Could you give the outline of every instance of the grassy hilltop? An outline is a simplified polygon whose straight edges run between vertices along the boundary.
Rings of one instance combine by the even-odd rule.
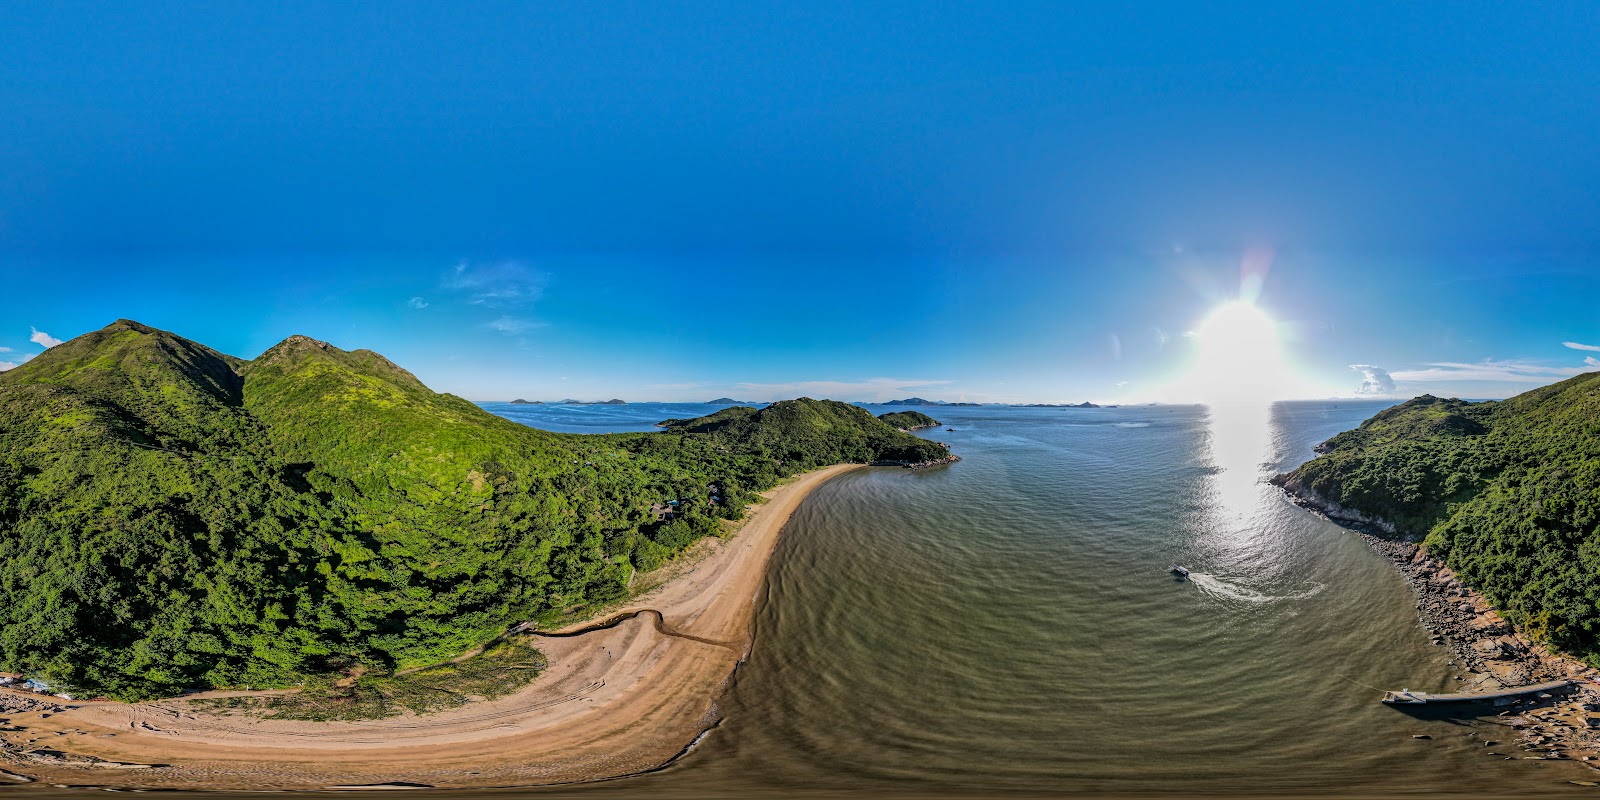
[[[930,416],[916,411],[899,411],[882,414],[878,418],[896,428],[905,431],[937,427],[942,423]]]
[[[1422,396],[1380,413],[1356,429],[1336,435],[1320,448],[1325,454],[1276,479],[1294,492],[1306,492],[1394,523],[1401,534],[1424,539],[1426,546],[1532,636],[1600,664],[1600,374],[1585,374],[1502,401],[1475,403]]]
[[[577,435],[542,432],[490,414],[461,398],[433,392],[409,373],[370,350],[345,351],[306,337],[291,337],[248,363],[171,334],[124,320],[56,347],[0,377],[0,670],[40,674],[86,691],[126,698],[159,696],[194,687],[283,684],[360,665],[383,670],[434,663],[482,643],[521,619],[548,619],[621,597],[635,571],[655,569],[786,476],[823,464],[883,459],[922,460],[946,456],[944,447],[904,434],[849,405],[805,399],[680,422],[658,434]],[[670,500],[678,501],[670,518],[655,511]]]

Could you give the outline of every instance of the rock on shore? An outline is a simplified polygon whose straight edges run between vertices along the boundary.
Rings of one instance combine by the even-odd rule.
[[[1451,648],[1451,664],[1459,668],[1460,692],[1480,692],[1565,679],[1580,681],[1568,691],[1495,702],[1493,707],[1483,707],[1484,721],[1512,729],[1485,742],[1487,748],[1499,744],[1496,739],[1516,739],[1519,746],[1531,753],[1522,758],[1574,760],[1600,767],[1600,671],[1531,640],[1493,610],[1488,601],[1418,543],[1400,539],[1393,524],[1334,504],[1306,489],[1275,478],[1292,502],[1338,523],[1360,535],[1369,548],[1391,560],[1416,592],[1418,617],[1435,644]]]

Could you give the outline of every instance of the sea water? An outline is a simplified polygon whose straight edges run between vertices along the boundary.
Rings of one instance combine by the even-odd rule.
[[[1497,715],[1421,718],[1378,703],[1383,688],[1448,689],[1459,672],[1418,622],[1414,594],[1394,568],[1353,533],[1293,505],[1265,479],[1313,457],[1313,446],[1375,414],[1385,403],[1338,401],[1236,407],[1152,406],[1099,409],[979,407],[921,408],[945,424],[918,434],[950,444],[960,463],[920,472],[878,467],[837,477],[806,499],[783,532],[758,612],[756,645],[718,704],[719,724],[691,751],[660,773],[595,785],[588,792],[742,796],[809,790],[866,795],[891,790],[936,794],[1015,792],[1520,792],[1573,790],[1591,771],[1572,763],[1527,760]],[[649,430],[656,419],[709,413],[711,406],[495,406],[485,407],[536,427],[568,431]],[[1175,562],[1193,571],[1178,581],[1167,570]]]

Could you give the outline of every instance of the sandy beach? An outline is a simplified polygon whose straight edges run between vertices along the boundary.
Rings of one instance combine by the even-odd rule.
[[[624,607],[560,630],[534,635],[550,666],[534,683],[511,695],[425,716],[410,715],[362,722],[301,722],[202,712],[183,700],[128,704],[111,702],[63,703],[7,712],[9,730],[0,731],[0,751],[13,771],[46,783],[169,788],[321,788],[407,782],[441,787],[508,786],[577,782],[631,774],[659,767],[685,751],[716,719],[715,702],[732,673],[750,650],[755,602],[765,588],[768,561],[785,523],[810,491],[858,465],[840,465],[807,473],[766,493],[735,536],[701,543],[677,574]]]

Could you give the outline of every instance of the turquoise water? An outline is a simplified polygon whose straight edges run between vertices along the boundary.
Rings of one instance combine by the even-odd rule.
[[[1384,404],[1344,402],[1214,410],[1194,406],[1098,409],[924,408],[955,430],[924,431],[964,457],[952,467],[920,472],[886,468],[848,474],[822,487],[805,502],[783,534],[759,612],[757,647],[718,706],[722,722],[681,760],[658,774],[595,786],[593,791],[753,794],[810,789],[852,795],[894,790],[941,794],[996,791],[1263,792],[1558,791],[1590,772],[1573,764],[1504,759],[1482,741],[1514,739],[1489,719],[1421,720],[1378,703],[1379,687],[1447,688],[1454,674],[1444,648],[1432,646],[1415,616],[1413,595],[1395,570],[1351,533],[1289,504],[1264,478],[1310,458],[1313,445],[1377,412]],[[1194,570],[1193,581],[1175,582],[1166,572],[1174,560]]]

